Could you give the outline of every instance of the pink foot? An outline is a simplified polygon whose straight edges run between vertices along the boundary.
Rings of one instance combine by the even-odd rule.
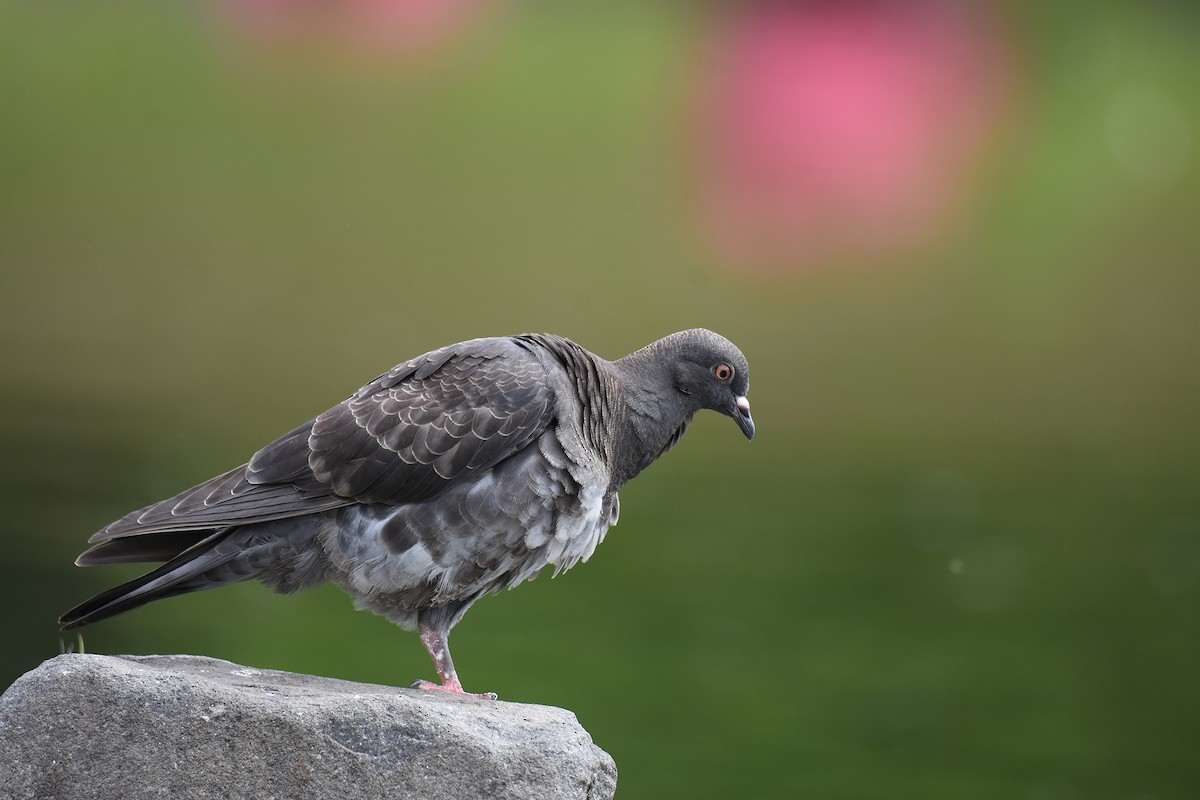
[[[412,688],[441,691],[462,696],[493,700],[498,696],[494,693],[477,694],[465,692],[454,668],[448,645],[448,629],[435,628],[422,624],[419,629],[422,642],[433,660],[438,673],[443,682],[439,685],[425,680],[416,680],[411,684]]]
[[[448,681],[444,684],[439,684],[424,680],[416,680],[409,687],[425,690],[441,691],[462,696],[471,697],[480,699],[493,700],[497,700],[497,694],[493,692],[481,693],[472,693],[466,692],[458,681]]]

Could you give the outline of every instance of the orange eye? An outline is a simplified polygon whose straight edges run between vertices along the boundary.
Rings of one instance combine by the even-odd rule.
[[[730,380],[733,375],[733,369],[727,364],[723,363],[719,363],[712,368],[712,373],[717,380],[723,382]]]

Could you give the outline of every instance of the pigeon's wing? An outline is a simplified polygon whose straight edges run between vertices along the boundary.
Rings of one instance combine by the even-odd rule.
[[[405,503],[428,499],[465,474],[490,467],[526,446],[548,428],[553,416],[553,394],[543,362],[511,339],[484,339],[446,348],[402,365],[372,382],[346,401],[317,418],[304,446],[280,441],[259,452],[249,464],[251,480],[268,482],[288,479],[299,468],[295,451],[307,448],[306,465],[319,482],[329,485],[334,493],[364,503]]]
[[[347,400],[261,449],[250,462],[178,495],[125,516],[92,537],[92,543],[147,533],[200,530],[268,521],[336,508],[357,502],[398,504],[428,499],[470,473],[489,468],[528,445],[550,426],[554,411],[553,394],[543,362],[512,339],[480,339],[449,346],[403,363],[363,387]]]

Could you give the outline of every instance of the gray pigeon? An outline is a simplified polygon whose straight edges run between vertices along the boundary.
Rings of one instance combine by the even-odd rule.
[[[450,630],[478,598],[533,578],[549,564],[558,572],[588,558],[618,516],[618,489],[678,442],[696,411],[709,408],[732,417],[748,439],[753,437],[747,360],[731,341],[702,328],[669,335],[617,361],[605,361],[564,337],[531,334],[472,340],[444,347],[400,364],[331,409],[259,450],[249,462],[177,495],[124,516],[90,538],[91,547],[75,561],[80,566],[134,562],[166,562],[151,572],[89,599],[60,617],[63,630],[80,627],[157,599],[252,579],[285,593],[332,580],[357,604],[419,634],[443,682],[417,681],[414,686],[464,694],[447,645]]]

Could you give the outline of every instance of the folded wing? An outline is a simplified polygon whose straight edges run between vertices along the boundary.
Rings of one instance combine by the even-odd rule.
[[[488,469],[533,442],[552,423],[553,399],[543,362],[512,339],[478,339],[446,347],[398,365],[334,407],[262,448],[249,462],[168,499],[126,515],[90,538],[94,546],[80,557],[78,564],[155,560],[193,538],[201,540],[203,531],[269,521],[324,511],[356,503],[398,504],[426,500],[475,472]],[[176,534],[177,541],[154,546],[147,536],[140,545],[122,540],[147,534]]]

